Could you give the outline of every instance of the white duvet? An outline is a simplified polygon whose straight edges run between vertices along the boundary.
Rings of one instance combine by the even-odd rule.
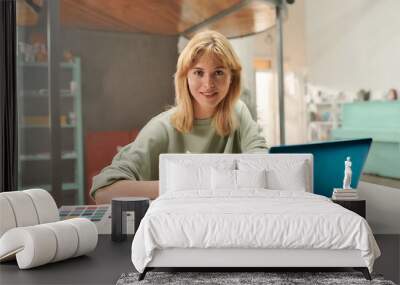
[[[154,250],[169,248],[261,248],[342,249],[359,249],[371,273],[374,261],[380,255],[380,251],[373,236],[370,228],[365,219],[354,213],[332,202],[328,198],[318,195],[305,192],[249,189],[240,191],[211,193],[194,191],[184,191],[167,193],[161,196],[152,203],[141,223],[134,238],[132,246],[132,261],[136,269],[141,273],[152,259]]]

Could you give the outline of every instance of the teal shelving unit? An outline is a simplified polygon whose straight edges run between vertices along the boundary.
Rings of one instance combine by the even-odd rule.
[[[47,89],[47,79],[48,67],[47,63],[26,62],[18,62],[18,69],[17,91],[18,97],[18,122],[19,150],[18,177],[19,182],[18,189],[41,188],[51,192],[50,162],[51,158],[50,152],[49,103],[49,95]],[[63,204],[84,204],[83,134],[82,119],[81,58],[75,57],[73,62],[61,63],[60,80],[60,119],[62,139],[61,156],[62,166],[61,173],[56,173],[62,177],[62,188],[64,199]]]
[[[333,130],[332,135],[334,139],[372,138],[373,142],[369,154],[364,170],[366,173],[393,178],[400,179],[400,101],[369,101],[367,102],[357,102],[344,104],[342,111],[342,123],[341,127]]]

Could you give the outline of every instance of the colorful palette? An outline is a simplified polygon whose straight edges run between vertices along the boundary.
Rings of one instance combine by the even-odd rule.
[[[107,212],[109,208],[108,206],[102,205],[97,206],[95,205],[86,205],[88,206],[82,205],[84,206],[62,206],[59,210],[60,220],[65,220],[79,217],[86,218],[94,222],[97,222],[101,220]]]

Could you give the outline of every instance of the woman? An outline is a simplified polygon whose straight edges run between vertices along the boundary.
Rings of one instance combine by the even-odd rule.
[[[241,66],[237,56],[228,40],[222,35],[214,31],[205,31],[197,34],[191,39],[178,58],[175,80],[176,106],[167,111],[162,113],[151,119],[141,131],[135,141],[123,148],[114,158],[111,165],[103,169],[100,174],[94,177],[91,194],[95,199],[97,204],[110,203],[112,197],[123,196],[145,196],[153,199],[158,196],[158,158],[160,153],[220,153],[267,152],[266,141],[259,135],[257,124],[252,120],[249,110],[239,99],[241,84]]]

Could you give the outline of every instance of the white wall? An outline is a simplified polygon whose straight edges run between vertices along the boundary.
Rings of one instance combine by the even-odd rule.
[[[385,91],[393,87],[400,89],[400,0],[354,0],[348,1],[326,0],[322,1],[314,0],[305,0],[305,31],[307,66],[309,81],[317,85],[338,89],[351,90],[368,89]]]
[[[370,89],[374,92],[380,91],[384,92],[393,87],[400,89],[400,0],[354,0],[348,1],[326,0],[322,1],[314,0],[305,0],[305,40],[306,68],[309,83],[337,90],[354,91],[361,89]],[[367,199],[367,218],[375,234],[400,234],[400,189],[387,187],[364,182],[360,182],[359,188],[361,198]]]
[[[248,37],[246,37],[235,39],[231,39],[230,41],[241,62],[242,68],[242,87],[245,92],[240,99],[246,103],[250,110],[252,116],[255,121],[257,117],[256,104],[256,93],[255,74],[255,70],[253,65],[253,61],[255,50],[255,39],[252,35]]]
[[[283,34],[285,77],[291,73],[293,74],[295,94],[285,91],[285,124],[286,132],[285,136],[286,140],[285,144],[296,144],[305,143],[307,140],[307,129],[306,106],[304,103],[304,92],[305,70],[306,59],[305,26],[305,4],[303,0],[298,0],[292,5],[288,5],[288,18],[284,21]],[[288,87],[287,82],[285,82],[286,87]]]
[[[254,37],[250,36],[250,37],[239,38],[230,40],[231,43],[234,49],[241,61],[242,69],[243,82],[242,83],[243,87],[249,89],[252,95],[252,98],[255,98],[255,76],[253,64],[253,58],[255,46],[254,43]]]
[[[286,144],[296,144],[306,142],[307,137],[306,126],[306,120],[304,100],[304,80],[306,59],[305,48],[305,23],[304,12],[305,6],[303,0],[294,2],[296,4],[287,6],[287,16],[283,22],[283,37],[284,65],[285,77],[291,73],[294,77],[294,85],[295,93],[285,92],[285,132]],[[276,69],[276,30],[273,28],[266,32],[256,37],[257,48],[255,50],[255,55],[259,57],[263,57],[271,59],[273,64],[275,82],[277,82]],[[269,118],[275,120],[269,124],[275,127],[274,132],[268,132],[274,136],[268,139],[274,145],[280,144],[279,137],[279,123],[278,100],[277,88],[275,85],[275,91],[272,98],[270,98],[270,111],[273,115]]]
[[[360,182],[358,187],[359,193],[361,198],[366,200],[366,205],[367,219],[375,235],[376,234],[400,234],[400,189],[393,188],[364,182]]]

